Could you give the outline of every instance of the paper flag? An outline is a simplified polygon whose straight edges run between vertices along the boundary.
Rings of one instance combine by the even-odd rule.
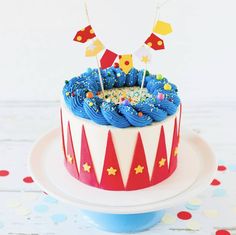
[[[100,40],[98,39],[94,40],[86,49],[85,56],[90,57],[95,56],[101,51],[105,48],[104,47]]]
[[[105,69],[111,66],[112,66],[112,65],[115,60],[117,56],[117,54],[107,49],[106,50],[102,57],[100,61],[101,67],[103,69]]]
[[[140,47],[137,51],[134,52],[135,56],[137,56],[140,60],[142,62],[146,64],[150,62],[151,60],[151,56],[150,49],[145,46]]]
[[[158,34],[165,35],[170,34],[172,31],[171,23],[170,25],[169,23],[162,21],[157,21],[153,28],[153,32]]]
[[[152,33],[149,38],[145,41],[145,45],[146,44],[150,47],[155,50],[159,50],[164,49],[164,41],[154,34]]]
[[[128,54],[124,55],[120,55],[119,58],[119,66],[123,71],[124,73],[128,74],[131,69],[132,69],[133,65],[133,63],[132,54]]]
[[[73,40],[81,43],[85,43],[86,42],[90,39],[94,38],[96,36],[91,26],[92,25],[89,25],[87,26],[83,29],[79,31],[78,31]]]

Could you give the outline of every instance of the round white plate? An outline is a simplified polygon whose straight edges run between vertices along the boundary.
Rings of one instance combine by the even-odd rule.
[[[64,158],[61,146],[61,137],[59,129],[55,129],[42,137],[36,142],[29,157],[29,165],[32,177],[41,187],[45,191],[56,198],[65,202],[73,204],[83,209],[107,213],[124,214],[140,213],[154,211],[166,208],[182,201],[186,200],[200,192],[208,186],[212,180],[216,171],[217,166],[215,158],[210,148],[205,141],[195,134],[189,131],[184,130],[182,133],[178,159],[178,167],[172,176],[163,182],[155,186],[140,190],[132,191],[110,191],[96,188],[86,185],[75,179],[68,173],[64,165]]]

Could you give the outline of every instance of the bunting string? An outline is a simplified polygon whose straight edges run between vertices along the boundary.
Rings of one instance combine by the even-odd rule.
[[[85,56],[92,57],[96,57],[99,78],[101,85],[103,95],[104,97],[104,88],[100,69],[105,69],[113,65],[118,56],[119,59],[119,65],[120,69],[122,69],[124,73],[128,74],[133,66],[133,54],[137,56],[140,61],[144,63],[144,70],[141,84],[140,95],[140,100],[142,97],[142,92],[147,71],[148,66],[147,65],[151,60],[151,56],[150,49],[156,51],[165,49],[164,41],[157,35],[167,35],[172,32],[171,24],[160,20],[160,12],[161,8],[167,4],[171,0],[167,0],[160,4],[158,0],[156,3],[156,9],[154,21],[151,34],[145,41],[142,46],[132,53],[127,54],[123,55],[119,55],[111,50],[107,49],[103,44],[97,37],[91,25],[87,4],[87,0],[84,0],[84,4],[85,12],[88,24],[85,28],[77,32],[74,38],[74,41],[82,43],[86,43],[92,39],[92,41],[86,48],[85,52]],[[98,55],[101,51],[105,51],[104,52],[99,62]]]

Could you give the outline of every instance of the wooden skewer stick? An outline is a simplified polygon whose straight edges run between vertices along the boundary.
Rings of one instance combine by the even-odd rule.
[[[98,71],[99,78],[102,91],[103,97],[104,99],[105,97],[104,89],[102,77],[100,69],[100,64],[97,56],[96,54],[96,59],[97,63]]]

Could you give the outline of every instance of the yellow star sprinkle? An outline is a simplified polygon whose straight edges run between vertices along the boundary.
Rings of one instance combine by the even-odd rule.
[[[91,168],[91,167],[92,166],[88,165],[87,161],[84,165],[83,163],[83,167],[84,171],[89,173]]]
[[[143,56],[141,60],[142,62],[147,63],[150,61],[150,60],[148,56]]]
[[[136,174],[143,173],[144,167],[140,165],[138,165],[135,169],[134,167],[135,173]]]
[[[73,162],[73,157],[71,155],[67,155],[67,163],[68,161],[71,165]]]
[[[163,167],[165,165],[166,159],[162,158],[158,163],[159,163],[159,167]]]
[[[111,167],[107,169],[108,175],[114,175],[115,176],[117,171],[118,170],[112,167]]]
[[[177,156],[178,154],[178,148],[176,147],[174,151],[174,156]]]

